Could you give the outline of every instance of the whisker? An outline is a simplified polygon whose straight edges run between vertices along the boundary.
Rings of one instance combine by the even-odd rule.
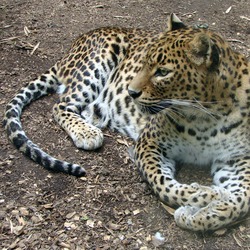
[[[202,103],[194,98],[196,102],[199,106],[194,105],[196,106],[195,107],[204,112],[210,116],[217,121],[217,117],[221,115],[219,114],[217,114],[213,112],[207,108],[202,105]]]
[[[179,114],[179,113],[172,109],[168,109],[167,115],[173,120],[177,123],[177,121],[174,116],[178,115],[176,116],[180,118],[182,119],[183,117],[183,114],[181,118],[178,114]]]
[[[191,107],[199,110],[203,112],[211,117],[216,120],[217,120],[217,117],[221,115],[214,113],[210,110],[202,105],[202,103],[207,104],[213,104],[217,102],[201,102],[194,98],[194,100],[178,100],[174,99],[173,98],[172,103],[176,108],[177,104],[179,106]],[[168,100],[167,102],[169,102]]]
[[[183,107],[191,108],[199,110],[205,114],[211,117],[217,121],[217,120],[220,115],[216,113],[213,112],[204,106],[205,104],[209,104],[211,105],[219,102],[215,101],[211,102],[204,102],[198,101],[195,97],[193,100],[187,99],[165,99],[160,101],[160,102],[150,105],[145,103],[145,105],[141,104],[142,111],[148,113],[155,114],[159,112],[164,109],[168,110],[168,114],[169,113],[171,109],[172,113],[173,114],[178,115],[179,118],[184,118],[185,116],[185,112],[181,112],[183,111]]]

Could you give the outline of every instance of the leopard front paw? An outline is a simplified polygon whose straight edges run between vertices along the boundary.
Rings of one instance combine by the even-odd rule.
[[[225,201],[217,200],[213,201],[208,205],[202,208],[198,207],[190,206],[183,206],[179,208],[175,211],[174,217],[177,225],[182,228],[191,230],[196,231],[204,232],[205,231],[213,231],[226,226],[238,219],[240,214],[239,209],[233,199]],[[248,209],[244,210],[246,211],[241,211],[242,214],[246,214]]]
[[[196,212],[197,213],[200,209],[199,207],[187,206],[181,206],[175,211],[174,216],[176,223],[178,226],[184,229],[188,229],[195,230],[193,227],[192,219]]]
[[[76,147],[79,148],[86,150],[94,150],[99,148],[102,146],[104,138],[102,131],[100,129],[93,126],[91,126],[85,131],[76,133],[71,137]]]

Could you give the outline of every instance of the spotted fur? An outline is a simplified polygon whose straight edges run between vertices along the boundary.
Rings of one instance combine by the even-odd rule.
[[[17,148],[27,156],[47,169],[66,173],[78,176],[85,175],[85,169],[81,166],[56,159],[49,155],[41,149],[28,138],[22,128],[20,119],[23,108],[31,102],[45,95],[56,92],[59,93],[59,101],[53,106],[53,116],[58,123],[68,134],[72,139],[75,145],[79,148],[91,150],[101,147],[103,140],[102,128],[108,128],[135,139],[138,137],[140,130],[144,125],[148,115],[140,113],[137,106],[133,102],[127,91],[128,85],[133,78],[141,69],[144,56],[147,50],[156,40],[163,33],[158,33],[154,31],[146,31],[139,29],[132,29],[108,27],[109,28],[100,28],[84,34],[73,43],[68,53],[49,70],[30,83],[19,91],[6,107],[4,122],[5,127],[9,138]],[[173,14],[168,20],[168,28],[173,30],[184,24]]]
[[[135,162],[144,178],[161,201],[172,206],[179,207],[174,214],[176,222],[180,227],[197,231],[215,230],[219,228],[227,226],[245,216],[249,210],[250,204],[250,95],[250,64],[244,56],[232,50],[226,42],[218,34],[204,29],[185,28],[168,32],[156,41],[148,50],[144,64],[141,70],[129,85],[129,92],[143,112],[147,112],[155,114],[146,125],[137,141],[134,154]],[[185,164],[207,165],[211,166],[211,172],[213,179],[213,186],[203,186],[197,183],[187,184],[182,184],[175,179],[176,166],[181,166]]]

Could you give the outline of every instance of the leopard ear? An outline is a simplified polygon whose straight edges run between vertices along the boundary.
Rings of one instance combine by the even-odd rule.
[[[194,36],[194,37],[189,43],[185,52],[186,55],[189,60],[198,66],[204,64],[207,68],[212,69],[217,68],[217,67],[219,63],[219,50],[218,48],[206,33],[199,33]]]
[[[171,31],[183,28],[187,27],[186,26],[174,13],[171,13],[168,18],[168,23],[166,31]]]

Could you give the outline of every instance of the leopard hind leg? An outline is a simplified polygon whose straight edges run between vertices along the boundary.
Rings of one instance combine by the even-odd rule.
[[[68,105],[64,102],[60,102],[55,104],[53,108],[53,114],[54,118],[57,122],[67,133],[71,138],[76,147],[87,150],[94,150],[102,146],[103,142],[103,134],[101,130],[95,126],[90,123],[88,123],[84,120],[80,114],[80,109],[74,105],[75,106]]]
[[[77,83],[75,87],[70,86],[64,89],[59,101],[54,105],[53,110],[53,116],[55,120],[66,132],[69,135],[76,147],[86,150],[94,150],[102,146],[104,137],[101,129],[97,127],[95,122],[96,116],[94,112],[95,110],[89,108],[95,100],[99,100],[102,93],[103,86],[99,82],[92,80],[92,87],[88,85],[83,81]],[[106,110],[102,110],[103,113]]]

